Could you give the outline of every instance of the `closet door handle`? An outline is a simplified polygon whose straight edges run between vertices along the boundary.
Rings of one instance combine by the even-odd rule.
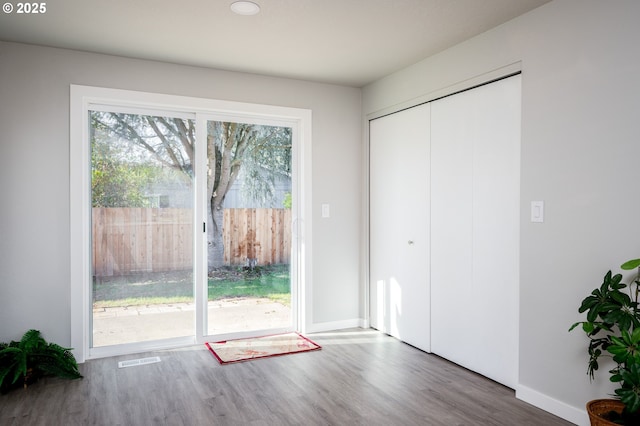
[[[413,240],[409,240],[408,243],[410,245],[414,245],[414,241]]]

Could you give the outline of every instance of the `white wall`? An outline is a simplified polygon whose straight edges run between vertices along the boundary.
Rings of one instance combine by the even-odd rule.
[[[69,84],[76,84],[312,109],[313,118],[313,279],[311,320],[317,330],[339,324],[357,324],[360,317],[359,268],[361,157],[361,93],[358,89],[192,67],[11,43],[0,42],[0,342],[18,338],[29,328],[40,329],[47,339],[67,346],[70,342],[69,139]],[[323,202],[331,203],[332,218],[320,219],[320,209]]]
[[[637,232],[640,204],[636,188],[640,178],[640,80],[639,27],[640,1],[556,0],[529,13],[368,86],[363,89],[363,116],[413,102],[411,101],[517,62],[522,70],[522,111],[521,196],[520,356],[518,396],[579,424],[587,424],[583,406],[590,399],[609,396],[610,391],[606,369],[596,384],[590,384],[586,373],[586,338],[578,332],[567,333],[568,326],[580,319],[577,309],[581,301],[601,280],[608,268],[618,271],[621,262],[640,256]],[[541,224],[528,221],[531,200],[545,200],[545,222]]]

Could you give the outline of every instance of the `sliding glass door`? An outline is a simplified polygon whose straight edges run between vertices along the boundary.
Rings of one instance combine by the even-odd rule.
[[[112,107],[89,111],[91,167],[91,257],[92,267],[91,348],[179,338],[193,335],[195,317],[194,306],[194,175],[195,121],[192,116],[163,111],[162,115],[125,112]]]
[[[207,330],[209,335],[243,334],[258,334],[293,329],[295,300],[292,296],[292,279],[296,274],[292,260],[292,210],[294,203],[292,180],[292,127],[260,124],[255,121],[229,121],[206,119],[207,156],[206,224],[207,234]]]
[[[302,329],[298,308],[304,263],[301,257],[302,199],[299,183],[299,144],[301,118],[278,118],[274,114],[238,113],[203,112],[201,108],[167,108],[170,102],[149,103],[117,102],[108,97],[106,101],[93,98],[83,104],[84,125],[82,144],[71,145],[80,152],[82,182],[72,194],[80,194],[81,208],[71,208],[81,220],[81,239],[72,236],[74,259],[83,260],[72,270],[84,272],[72,276],[72,295],[83,308],[73,311],[74,321],[81,321],[81,327],[73,327],[72,340],[91,358],[249,335],[260,335]]]
[[[311,209],[311,111],[298,109],[81,86],[71,86],[70,190],[71,294],[71,345],[78,360],[115,355],[288,330],[305,331],[305,287],[310,286],[311,222],[304,219],[304,212]]]

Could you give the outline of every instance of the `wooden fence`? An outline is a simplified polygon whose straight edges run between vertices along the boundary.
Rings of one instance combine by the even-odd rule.
[[[93,275],[98,276],[126,275],[144,272],[157,272],[192,269],[193,236],[192,227],[192,211],[188,209],[158,208],[92,208],[93,241]]]
[[[286,264],[290,263],[291,237],[291,209],[249,209],[237,208],[237,209],[224,209],[223,229],[224,237],[224,263],[228,265],[243,265],[249,260],[254,260],[258,265],[281,264]]]
[[[146,272],[163,272],[190,269],[193,264],[193,243],[192,210],[171,208],[93,208],[93,233],[92,237],[93,251],[93,274],[99,277],[125,275]],[[225,209],[223,222],[224,262],[228,265],[244,265],[247,259],[255,259],[258,265],[289,263],[291,243],[291,210],[279,209]]]

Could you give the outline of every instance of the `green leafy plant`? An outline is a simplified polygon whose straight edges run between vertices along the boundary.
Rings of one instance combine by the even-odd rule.
[[[591,380],[599,367],[600,357],[605,356],[611,358],[617,366],[609,371],[611,382],[618,384],[614,396],[622,402],[625,407],[620,417],[609,419],[620,424],[639,424],[640,420],[640,312],[638,298],[640,291],[640,269],[638,274],[628,285],[622,282],[622,274],[613,275],[611,271],[607,272],[601,285],[593,290],[582,302],[578,310],[581,314],[586,312],[586,321],[577,322],[570,327],[569,332],[580,325],[590,340],[587,349],[589,357],[587,371]],[[640,268],[640,259],[633,259],[621,265],[622,270],[633,270]]]
[[[22,386],[26,387],[44,375],[52,375],[70,379],[82,378],[76,361],[69,348],[64,348],[54,343],[47,343],[38,330],[28,330],[19,341],[12,341],[8,343],[0,343],[0,390],[3,394],[16,387]]]
[[[286,192],[284,198],[283,203],[283,207],[286,209],[291,209],[292,207],[292,195],[290,192]]]

